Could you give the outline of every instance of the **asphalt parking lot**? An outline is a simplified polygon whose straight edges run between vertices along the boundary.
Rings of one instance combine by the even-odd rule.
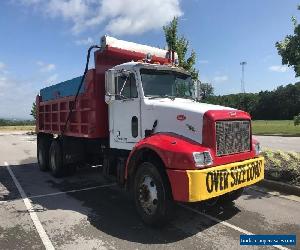
[[[297,234],[298,244],[294,249],[300,249],[299,241],[300,231],[300,199],[292,199],[288,196],[282,195],[275,195],[252,188],[248,188],[232,207],[216,207],[212,208],[204,204],[179,204],[176,209],[176,215],[171,224],[159,229],[149,228],[141,222],[135,211],[133,203],[127,193],[111,182],[102,178],[97,168],[79,170],[75,175],[59,179],[53,178],[48,172],[39,172],[36,162],[36,140],[34,136],[16,133],[16,134],[0,134],[0,249],[168,249],[274,249],[274,247],[240,247],[239,242],[240,234]],[[288,249],[278,245],[277,249]]]

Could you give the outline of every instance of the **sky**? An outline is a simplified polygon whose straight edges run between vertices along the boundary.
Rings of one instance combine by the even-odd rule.
[[[196,67],[199,71],[201,81],[211,83],[215,90],[215,94],[220,95],[241,92],[241,61],[246,61],[245,72],[245,92],[258,92],[262,90],[271,90],[277,87],[298,81],[292,69],[281,65],[281,58],[277,53],[275,43],[293,32],[292,15],[300,20],[298,8],[300,1],[294,0],[162,0],[9,0],[2,0],[0,6],[0,118],[19,118],[24,119],[31,118],[30,110],[36,96],[41,88],[82,75],[84,68],[87,49],[91,44],[99,44],[101,36],[107,34],[121,39],[164,48],[166,45],[162,27],[172,20],[173,16],[179,16],[179,33],[185,36],[189,41],[189,49],[195,50],[197,57]]]

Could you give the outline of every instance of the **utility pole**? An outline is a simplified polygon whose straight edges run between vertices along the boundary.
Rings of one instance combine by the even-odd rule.
[[[241,61],[243,62],[240,62],[241,67],[242,65],[242,71],[241,86],[241,92],[244,93],[245,93],[245,88],[244,73],[244,68],[247,63],[246,61]]]

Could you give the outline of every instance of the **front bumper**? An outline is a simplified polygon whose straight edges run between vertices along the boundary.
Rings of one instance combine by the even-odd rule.
[[[222,195],[229,192],[251,185],[263,179],[264,177],[264,158],[262,157],[252,159],[218,166],[200,170],[175,170],[169,169],[167,170],[172,190],[174,201],[193,202],[205,200]]]

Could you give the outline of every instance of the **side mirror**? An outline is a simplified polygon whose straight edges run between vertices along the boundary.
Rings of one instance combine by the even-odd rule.
[[[105,74],[105,102],[108,104],[115,100],[115,85],[114,70],[107,70]]]
[[[106,95],[111,96],[115,94],[115,84],[114,80],[115,82],[114,75],[114,70],[108,70],[107,72],[106,70],[105,77],[105,91]]]
[[[122,70],[121,73],[121,78],[125,80],[126,79],[130,77],[130,73],[132,72],[126,70]]]

